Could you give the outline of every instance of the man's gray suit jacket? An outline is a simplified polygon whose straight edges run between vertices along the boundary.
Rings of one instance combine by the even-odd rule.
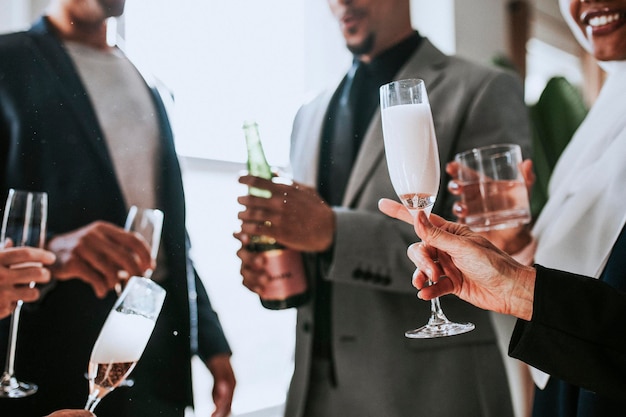
[[[331,263],[323,261],[328,258],[313,254],[306,256],[310,286],[315,297],[315,275],[319,274],[332,283],[331,321],[332,325],[332,352],[340,403],[331,405],[334,415],[344,417],[387,417],[426,416],[447,417],[512,416],[512,409],[508,381],[490,314],[451,296],[444,297],[441,301],[445,312],[451,320],[474,322],[476,329],[465,335],[429,340],[409,340],[404,337],[405,331],[426,323],[431,305],[418,299],[410,281],[414,268],[406,254],[407,247],[418,239],[411,226],[386,217],[377,210],[379,198],[397,199],[388,175],[384,152],[380,113],[378,109],[372,119],[353,167],[341,207],[335,207],[337,225]],[[520,143],[528,155],[530,143],[528,122],[521,83],[515,75],[444,55],[425,39],[394,79],[420,78],[425,81],[433,114],[441,161],[442,181],[434,212],[449,217],[452,199],[446,190],[445,164],[459,151],[492,143]],[[292,134],[291,163],[295,180],[313,186],[317,185],[322,126],[333,91],[321,95],[301,108],[296,117]],[[314,319],[313,301],[298,309],[295,364],[285,415],[289,417],[302,417],[309,385]]]

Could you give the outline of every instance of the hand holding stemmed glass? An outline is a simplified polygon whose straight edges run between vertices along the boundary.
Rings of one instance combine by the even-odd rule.
[[[395,190],[404,206],[415,217],[419,211],[424,211],[429,215],[435,202],[439,187],[440,177],[440,165],[437,144],[432,116],[424,82],[418,79],[398,80],[380,87],[381,111],[385,150],[390,177]],[[439,298],[431,300],[431,315],[427,325],[405,332],[407,338],[431,338],[461,334],[473,330],[475,326],[471,323],[457,323],[449,321],[441,309]]]
[[[89,396],[84,410],[94,411],[100,400],[125,381],[138,362],[149,340],[162,307],[166,293],[164,289],[148,278],[133,276],[128,281],[123,291],[110,312],[93,347],[88,367],[89,389]]]
[[[3,247],[11,245],[17,247],[28,246],[38,248],[44,247],[46,233],[48,200],[46,193],[10,189],[6,203],[3,219],[0,240]],[[36,384],[19,381],[16,377],[14,368],[16,352],[16,345],[20,315],[23,301],[18,300],[11,316],[8,347],[4,372],[0,381],[0,397],[11,398],[20,398],[34,394],[38,388]],[[35,267],[40,268],[42,263],[24,262],[10,266],[14,269],[23,269]],[[34,282],[30,282],[30,286],[34,286]]]

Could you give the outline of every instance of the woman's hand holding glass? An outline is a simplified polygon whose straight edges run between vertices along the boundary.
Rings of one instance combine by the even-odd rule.
[[[474,305],[484,309],[512,315],[528,321],[532,315],[532,304],[534,289],[535,268],[528,266],[523,266],[494,245],[480,234],[461,224],[446,221],[439,216],[431,215],[429,219],[421,213],[414,219],[402,205],[390,199],[380,199],[379,209],[389,216],[414,224],[416,233],[423,241],[411,245],[406,252],[417,268],[413,278],[413,284],[419,291],[419,298],[429,300],[448,294],[453,294]],[[431,280],[436,285],[428,285]]]

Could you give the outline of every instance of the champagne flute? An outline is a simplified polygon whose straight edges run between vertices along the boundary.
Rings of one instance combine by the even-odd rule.
[[[163,213],[160,209],[142,208],[134,205],[130,207],[125,224],[125,230],[132,231],[141,235],[148,243],[150,247],[152,259],[156,260],[158,254],[164,217]],[[144,276],[149,279],[154,271],[150,269],[144,272]]]
[[[3,218],[0,240],[3,248],[9,239],[14,247],[29,246],[43,248],[45,240],[47,219],[47,211],[48,201],[46,192],[35,192],[10,189],[6,203]],[[22,398],[36,393],[38,388],[36,384],[19,381],[15,376],[15,368],[16,344],[20,315],[23,301],[19,300],[12,314],[8,339],[8,350],[3,374],[0,380],[0,398]],[[32,265],[27,264],[12,265],[11,268],[27,267]]]
[[[429,215],[435,202],[439,187],[440,177],[440,166],[437,143],[431,111],[424,82],[419,79],[407,79],[392,82],[380,87],[381,113],[385,150],[389,173],[394,188],[403,204],[415,218],[421,209]],[[431,300],[431,315],[427,324],[416,329],[404,332],[407,338],[433,338],[461,334],[473,330],[475,326],[471,323],[457,323],[449,321],[443,312],[438,298]]]
[[[122,293],[114,305],[107,318],[93,347],[88,366],[89,394],[85,409],[93,412],[96,407],[103,398],[121,384],[133,370],[140,358],[149,340],[165,299],[166,291],[152,280],[142,277],[133,276],[128,281]]]
[[[143,237],[149,245],[151,253],[151,258],[155,260],[157,259],[160,244],[164,215],[162,211],[158,209],[142,208],[134,205],[130,207],[125,223],[124,230],[131,231],[137,233]],[[118,282],[114,287],[119,297],[122,291],[122,284]],[[150,279],[154,271],[148,268],[142,275]]]

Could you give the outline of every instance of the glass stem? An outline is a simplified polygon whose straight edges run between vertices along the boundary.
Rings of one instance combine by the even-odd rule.
[[[446,323],[449,321],[445,315],[441,307],[440,302],[438,297],[431,300],[431,314],[428,325],[438,325]]]
[[[11,321],[10,326],[8,346],[8,354],[6,358],[5,368],[4,375],[12,377],[14,374],[14,367],[16,348],[17,334],[20,315],[21,309],[23,302],[19,300],[11,316]]]
[[[96,407],[99,403],[101,399],[102,398],[98,396],[98,390],[96,390],[96,391],[90,394],[87,400],[87,402],[84,409],[89,411],[93,413]]]

